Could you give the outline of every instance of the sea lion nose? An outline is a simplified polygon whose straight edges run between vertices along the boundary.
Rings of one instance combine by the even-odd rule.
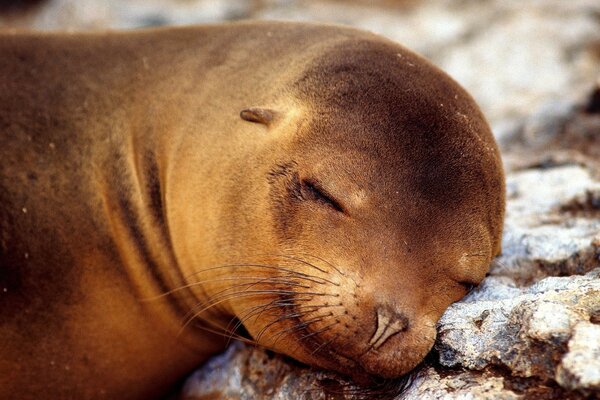
[[[389,306],[380,306],[377,310],[377,325],[374,333],[369,341],[370,350],[376,350],[384,344],[389,338],[398,333],[407,330],[409,326],[409,320],[404,314],[395,310]]]

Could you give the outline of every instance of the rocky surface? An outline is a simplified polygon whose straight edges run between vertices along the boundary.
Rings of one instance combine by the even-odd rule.
[[[502,256],[495,261],[487,279],[467,297],[450,307],[439,322],[437,344],[423,364],[409,378],[368,389],[360,388],[334,374],[314,370],[263,350],[237,343],[198,370],[187,381],[180,395],[184,399],[346,399],[371,398],[423,399],[600,399],[600,3],[596,0],[536,0],[525,2],[514,0],[463,0],[457,1],[381,0],[377,1],[273,0],[233,1],[201,0],[35,0],[26,8],[1,6],[0,28],[77,29],[133,28],[152,25],[200,23],[247,18],[310,20],[345,23],[378,32],[424,54],[462,83],[475,96],[490,120],[502,148],[507,174],[508,205]]]

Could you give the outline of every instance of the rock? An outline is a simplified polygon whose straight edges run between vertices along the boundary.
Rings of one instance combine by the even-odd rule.
[[[485,373],[478,375],[474,375],[469,372],[459,373],[448,375],[438,373],[434,367],[427,367],[418,374],[413,385],[406,390],[400,398],[405,399],[434,400],[453,399],[470,400],[474,399],[491,400],[515,400],[520,399],[523,397],[511,391],[505,390],[506,383],[503,377]]]
[[[544,109],[516,122],[512,127],[501,134],[500,144],[504,154],[505,167],[511,171],[530,169],[546,169],[564,165],[578,165],[585,166],[596,179],[600,179],[600,121],[600,114],[597,103],[600,96],[600,80],[575,103],[568,103],[564,102],[559,105],[555,101],[553,106],[548,106]]]
[[[600,193],[600,182],[595,181],[588,170],[579,166],[563,166],[549,169],[534,169],[515,172],[507,176],[507,193],[508,203],[503,241],[503,253],[495,262],[491,271],[491,275],[509,276],[518,282],[532,282],[542,277],[553,275],[583,274],[600,265],[597,260],[600,253],[600,213],[594,218],[587,218],[594,215],[595,193]]]
[[[392,399],[400,392],[407,380],[394,382],[392,387],[382,387],[360,388],[348,380],[329,372],[312,370],[308,367],[291,362],[280,355],[235,342],[225,353],[215,357],[190,377],[182,389],[179,400],[219,399],[238,400],[273,399],[285,400],[294,399],[306,399],[325,400],[333,398],[349,398],[366,399],[371,398]]]
[[[563,357],[559,366],[556,372],[556,380],[562,386],[571,389],[580,389],[587,392],[600,391],[600,325],[595,325],[591,323],[581,322],[576,325],[571,338],[568,344],[568,353]]]
[[[101,1],[89,0],[37,0],[38,5],[35,11],[16,16],[12,13],[5,16],[0,16],[0,25],[15,27],[27,26],[40,30],[74,30],[127,29],[163,25],[175,25],[208,23],[249,17],[253,7],[253,1],[188,0],[130,0],[126,2],[115,0],[105,0]]]
[[[459,366],[473,370],[483,370],[492,366],[508,369],[512,375],[525,378],[535,377],[544,381],[553,380],[563,355],[569,358],[568,342],[575,329],[581,322],[589,323],[592,316],[600,307],[600,267],[584,276],[547,278],[524,290],[518,296],[502,299],[486,300],[484,295],[479,295],[477,300],[466,299],[451,306],[439,322],[438,339],[436,346],[441,364],[448,367],[455,367]],[[579,383],[565,388],[595,389]],[[488,284],[486,291],[494,291],[493,284]],[[588,343],[588,350],[594,350],[594,343]]]

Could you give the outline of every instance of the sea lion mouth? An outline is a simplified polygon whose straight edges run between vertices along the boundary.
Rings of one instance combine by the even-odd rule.
[[[386,378],[371,374],[360,362],[341,354],[326,346],[318,339],[318,334],[313,335],[314,331],[307,326],[302,327],[290,335],[308,353],[314,352],[314,356],[318,357],[317,364],[326,371],[332,371],[343,376],[342,381],[330,378],[324,378],[320,383],[324,385],[330,382],[334,383],[333,391],[328,388],[323,389],[336,398],[342,395],[349,395],[357,399],[369,399],[376,398],[384,400],[396,398],[411,384],[414,374],[409,373],[397,378]],[[294,324],[305,324],[300,317],[295,317]],[[321,360],[327,360],[326,364],[322,366]],[[295,308],[292,304],[288,309],[292,310]],[[321,347],[316,353],[313,349]],[[302,339],[311,334],[308,339]]]
[[[314,362],[322,368],[334,371],[349,378],[356,384],[364,389],[376,388],[390,384],[398,390],[398,382],[402,382],[407,378],[409,374],[396,378],[387,378],[373,374],[364,366],[362,361],[353,359],[352,357],[341,354],[325,344],[327,341],[319,340],[318,331],[314,331],[308,326],[304,326],[291,334],[291,335],[303,350],[315,358]],[[298,316],[294,322],[297,324],[303,324],[302,319]]]
[[[290,335],[300,348],[324,368],[336,371],[351,378],[360,384],[369,384],[381,378],[369,373],[360,362],[350,357],[337,352],[328,345],[335,343],[334,339],[321,340],[319,334],[325,332],[326,328],[314,330],[310,325],[316,318],[303,319],[298,304],[292,299],[288,297],[285,300],[289,302],[284,312],[289,312],[296,315],[289,320],[294,329],[290,329]],[[334,313],[330,313],[326,317],[333,317]]]
[[[351,327],[340,324],[334,312],[323,313],[313,312],[307,314],[302,312],[302,305],[295,301],[293,296],[285,296],[286,307],[280,312],[295,316],[287,320],[289,325],[284,329],[288,340],[294,341],[291,349],[281,351],[292,357],[327,370],[332,370],[350,378],[359,385],[368,386],[386,381],[395,381],[410,373],[418,363],[412,363],[401,346],[392,348],[382,352],[374,348],[373,344],[366,341],[361,345],[357,341],[355,346],[346,347],[347,343],[338,341],[340,337],[344,340],[360,339],[354,336],[348,337],[336,331],[331,332],[328,328],[337,325],[342,329]],[[383,337],[386,329],[394,329],[394,323],[381,325],[381,317],[375,327],[374,336],[378,338]],[[404,316],[402,329],[398,328],[398,332],[404,332],[409,322]],[[384,331],[381,335],[377,336],[378,331]],[[385,329],[375,329],[383,325]],[[429,346],[424,355],[430,350]]]

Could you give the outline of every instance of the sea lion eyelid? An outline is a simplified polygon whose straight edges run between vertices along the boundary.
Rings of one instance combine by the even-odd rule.
[[[311,195],[313,199],[323,202],[330,206],[338,212],[345,213],[344,207],[324,189],[322,187],[319,183],[314,180],[310,179],[303,179],[301,182],[302,187]]]
[[[473,282],[465,281],[458,281],[457,283],[465,288],[465,289],[469,294],[476,286],[477,288],[478,284]]]

